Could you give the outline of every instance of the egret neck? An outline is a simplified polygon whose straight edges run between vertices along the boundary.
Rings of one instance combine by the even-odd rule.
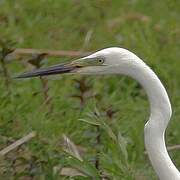
[[[152,165],[158,176],[162,180],[180,180],[180,173],[172,162],[168,154],[165,143],[164,137],[166,128],[170,119],[172,113],[171,106],[166,90],[157,76],[141,59],[136,61],[132,61],[132,63],[124,63],[124,65],[119,66],[119,73],[124,74],[131,77],[139,82],[145,90],[147,94],[150,104],[150,117],[144,128],[145,140],[145,145]]]

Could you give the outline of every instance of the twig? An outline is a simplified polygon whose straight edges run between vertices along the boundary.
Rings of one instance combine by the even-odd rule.
[[[10,152],[12,150],[25,143],[37,135],[36,134],[35,132],[32,132],[27,135],[16,141],[10,145],[0,151],[0,156],[3,156]]]
[[[56,57],[65,56],[76,57],[81,56],[85,56],[91,53],[89,52],[73,51],[67,51],[59,50],[55,51],[57,50],[41,49],[32,49],[18,48],[17,50],[16,48],[12,54],[16,54],[21,56],[22,55],[38,54],[42,54],[44,53],[48,55],[46,56],[52,56]]]
[[[167,149],[168,151],[180,149],[180,145],[175,145],[171,146],[168,146]]]
[[[167,149],[169,151],[176,150],[180,149],[180,144],[178,145],[168,146]],[[146,150],[144,153],[147,154],[148,154]]]
[[[85,174],[74,168],[70,167],[65,167],[61,169],[60,174],[60,175],[65,176],[73,177],[80,176],[87,177],[86,174]]]

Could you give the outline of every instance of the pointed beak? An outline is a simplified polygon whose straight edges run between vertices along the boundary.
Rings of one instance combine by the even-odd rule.
[[[28,78],[41,76],[45,76],[58,74],[71,73],[76,72],[76,69],[81,68],[77,66],[76,63],[71,62],[73,63],[61,64],[60,64],[53,66],[50,67],[37,69],[29,72],[26,72],[17,76],[16,78]]]

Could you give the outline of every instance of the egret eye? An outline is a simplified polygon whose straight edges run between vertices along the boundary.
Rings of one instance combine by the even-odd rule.
[[[98,59],[98,61],[100,64],[104,63],[104,59]]]
[[[105,58],[103,57],[91,57],[93,58],[90,57],[88,58],[84,58],[76,60],[73,62],[76,66],[77,67],[93,66],[99,66],[103,65],[104,61],[105,63]]]

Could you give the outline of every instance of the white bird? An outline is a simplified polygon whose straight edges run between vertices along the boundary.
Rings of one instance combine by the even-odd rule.
[[[107,48],[94,53],[88,56],[71,62],[66,64],[62,64],[46,68],[44,68],[25,73],[17,77],[20,78],[25,78],[38,76],[42,76],[54,74],[67,73],[73,73],[93,75],[94,74],[98,75],[101,74],[120,74],[129,76],[136,80],[140,83],[147,93],[150,104],[150,115],[149,119],[145,125],[144,132],[145,145],[149,158],[154,169],[156,173],[160,180],[180,180],[180,173],[171,160],[168,154],[165,143],[165,139],[164,134],[172,113],[171,106],[168,95],[163,85],[157,76],[141,59],[131,52],[125,49],[116,47]]]

